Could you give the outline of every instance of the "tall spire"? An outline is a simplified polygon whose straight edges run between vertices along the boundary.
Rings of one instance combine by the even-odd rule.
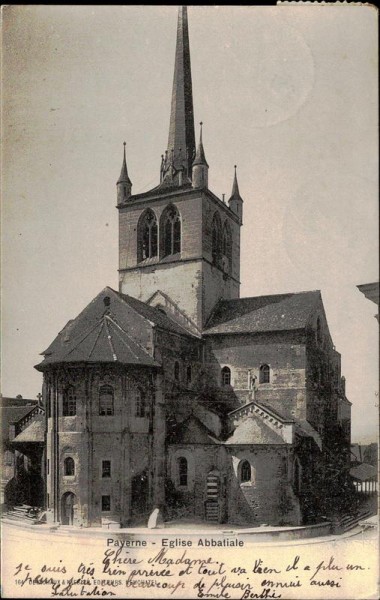
[[[188,29],[187,6],[179,7],[178,17],[176,49],[170,120],[168,143],[168,153],[170,157],[173,150],[174,165],[176,168],[184,166],[186,175],[191,176],[191,167],[195,152],[195,138],[191,71],[189,38]]]

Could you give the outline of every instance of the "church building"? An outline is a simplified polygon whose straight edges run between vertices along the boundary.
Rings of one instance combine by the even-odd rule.
[[[78,316],[70,320],[43,354],[43,360],[36,368],[43,373],[43,395],[46,422],[45,441],[46,505],[50,521],[73,526],[98,526],[111,522],[120,527],[145,524],[153,510],[159,507],[166,520],[256,525],[294,525],[317,521],[343,494],[349,467],[350,409],[340,371],[340,355],[333,346],[319,290],[240,299],[240,230],[243,224],[243,202],[235,169],[229,202],[219,199],[208,187],[208,168],[201,127],[197,144],[195,138],[187,8],[179,9],[168,147],[157,170],[157,186],[145,193],[133,194],[125,147],[120,176],[117,182],[117,208],[119,215],[119,291],[105,287]]]

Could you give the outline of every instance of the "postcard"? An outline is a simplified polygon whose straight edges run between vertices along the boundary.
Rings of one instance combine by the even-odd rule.
[[[3,6],[3,178],[2,485],[2,595],[6,598],[74,597],[371,600],[378,597],[378,263],[377,14],[371,4],[284,3],[275,6],[13,5]]]

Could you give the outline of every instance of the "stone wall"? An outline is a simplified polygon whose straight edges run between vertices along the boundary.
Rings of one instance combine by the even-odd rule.
[[[170,509],[170,498],[169,502],[169,510],[173,519],[190,517],[201,521],[205,521],[205,509],[207,478],[210,471],[217,471],[220,475],[221,485],[220,494],[222,521],[234,524],[257,526],[262,524],[275,525],[297,525],[302,522],[298,499],[293,488],[292,449],[269,446],[251,446],[228,448],[210,445],[200,447],[188,445],[184,446],[173,445],[168,447],[168,476],[176,492],[175,508]],[[188,465],[188,486],[181,486],[179,481],[178,462],[179,457],[187,458]],[[239,470],[241,463],[246,460],[251,464],[252,478],[250,482],[241,483]]]
[[[64,521],[63,496],[70,493],[75,495],[74,525],[101,525],[102,519],[111,519],[126,525],[135,517],[148,515],[153,503],[153,453],[154,435],[153,420],[156,419],[156,431],[166,431],[163,415],[158,421],[154,410],[156,395],[162,392],[154,383],[154,376],[149,370],[140,368],[121,369],[108,367],[71,370],[62,370],[58,377],[50,377],[47,397],[56,404],[50,410],[47,434],[47,459],[48,463],[47,490],[49,497],[49,508],[54,508],[56,521]],[[114,391],[114,410],[112,415],[99,415],[99,390],[101,385],[111,385]],[[55,416],[62,415],[63,392],[69,383],[75,390],[77,412],[75,416]],[[139,416],[137,409],[139,398],[138,389],[141,389],[145,403],[145,416]],[[74,460],[74,472],[70,474],[65,473],[65,461],[68,457]],[[155,444],[156,457],[162,460],[164,455],[164,444]],[[110,509],[102,511],[102,496],[110,496]],[[103,461],[110,461],[110,476],[102,474]],[[141,499],[142,489],[144,498],[145,503]]]
[[[306,358],[306,349],[302,335],[297,333],[280,332],[278,333],[251,335],[247,334],[215,336],[208,337],[206,341],[206,353],[207,367],[210,372],[210,377],[220,388],[225,390],[226,386],[222,386],[221,375],[221,369],[226,366],[231,369],[231,389],[242,405],[254,399],[270,405],[275,410],[300,419],[306,418],[306,385],[305,380]],[[270,383],[260,383],[260,365],[269,365],[270,371]]]

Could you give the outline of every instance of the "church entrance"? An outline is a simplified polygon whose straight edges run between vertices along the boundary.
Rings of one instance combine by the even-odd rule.
[[[74,519],[74,507],[76,504],[76,498],[75,494],[71,492],[68,492],[63,495],[61,503],[61,521],[62,525],[73,525]]]

